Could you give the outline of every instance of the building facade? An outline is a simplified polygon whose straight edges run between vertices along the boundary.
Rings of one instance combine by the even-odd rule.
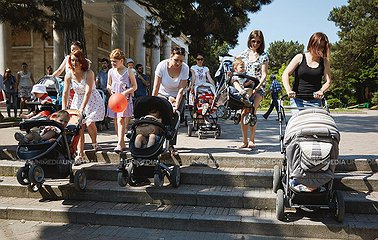
[[[153,80],[155,67],[162,59],[169,58],[171,48],[174,46],[179,46],[188,50],[189,41],[187,37],[183,35],[178,38],[174,38],[167,36],[163,39],[156,39],[159,48],[147,48],[143,46],[143,37],[146,30],[151,24],[147,21],[148,11],[132,0],[125,1],[109,0],[93,0],[91,1],[83,1],[84,19],[84,33],[86,44],[87,56],[92,62],[92,69],[96,74],[101,66],[100,61],[103,57],[108,58],[112,49],[117,48],[122,49],[127,57],[133,58],[134,62],[142,64],[145,68],[146,73]],[[13,28],[6,24],[0,24],[0,74],[4,73],[5,68],[10,67],[15,74],[21,67],[21,63],[26,62],[29,66],[29,70],[33,73],[35,81],[45,75],[45,70],[47,66],[52,65],[55,71],[60,64],[64,57],[64,53],[63,40],[60,33],[54,30],[51,24],[51,32],[52,38],[46,41],[41,34],[31,31],[22,31]]]

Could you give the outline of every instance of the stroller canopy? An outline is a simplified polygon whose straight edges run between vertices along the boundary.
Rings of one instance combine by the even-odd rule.
[[[148,115],[151,110],[155,110],[159,111],[162,119],[162,123],[165,125],[172,125],[173,123],[173,110],[172,106],[169,101],[164,98],[155,96],[144,96],[136,99],[134,109],[134,117],[136,118],[140,118],[144,116]]]

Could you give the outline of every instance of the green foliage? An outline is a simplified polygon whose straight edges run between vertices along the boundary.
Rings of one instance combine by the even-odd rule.
[[[149,20],[154,23],[154,26],[148,29],[145,35],[145,46],[153,46],[155,36],[163,32],[177,38],[182,33],[190,38],[191,43],[189,47],[192,55],[202,52],[209,59],[217,59],[217,53],[212,52],[214,45],[216,49],[221,48],[226,44],[228,45],[227,50],[234,47],[237,43],[238,34],[246,27],[249,22],[248,13],[253,13],[259,11],[262,5],[269,4],[273,0],[232,0],[216,0],[212,1],[206,0],[136,0],[136,2],[146,7],[150,12]]]
[[[342,103],[339,99],[335,98],[330,98],[332,99],[328,99],[327,102],[329,108],[331,109],[340,108],[342,107]]]
[[[349,0],[348,5],[333,9],[329,16],[329,20],[333,21],[340,29],[339,33],[340,41],[333,45],[331,49],[331,69],[333,82],[331,92],[337,95],[354,95],[340,100],[344,103],[349,104],[355,100],[359,103],[369,101],[369,94],[365,94],[367,88],[369,92],[374,92],[378,90],[378,39],[377,35],[378,29],[378,1],[374,0]],[[355,91],[351,92],[352,88]]]
[[[373,99],[372,97],[371,101],[373,104],[374,105],[378,105],[378,91],[374,93],[373,94]]]
[[[298,41],[294,42],[293,41],[287,42],[283,40],[281,41],[275,41],[271,43],[268,49],[269,57],[269,67],[273,72],[277,71],[281,68],[282,64],[286,64],[287,65],[295,55],[299,53],[303,53],[304,49],[304,45],[297,42]]]

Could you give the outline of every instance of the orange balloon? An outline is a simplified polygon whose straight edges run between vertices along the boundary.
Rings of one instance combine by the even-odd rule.
[[[122,112],[126,110],[128,102],[126,96],[122,94],[118,93],[115,93],[110,96],[108,103],[108,105],[111,111],[116,112]]]

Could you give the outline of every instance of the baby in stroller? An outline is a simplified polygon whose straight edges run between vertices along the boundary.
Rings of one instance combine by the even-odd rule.
[[[238,124],[242,120],[245,125],[254,126],[257,120],[254,110],[253,105],[252,97],[254,89],[259,83],[259,80],[251,76],[245,74],[245,67],[244,62],[240,59],[235,59],[227,56],[222,58],[221,59],[221,65],[217,72],[218,76],[219,86],[217,90],[217,95],[216,99],[218,103],[217,114],[218,117],[225,119],[231,118],[234,122],[234,124]],[[244,116],[241,120],[241,113],[238,111],[244,109]]]
[[[61,133],[61,131],[58,127],[54,126],[45,126],[40,132],[40,133],[36,131],[31,131],[25,135],[20,132],[16,132],[14,136],[16,140],[20,142],[22,144],[26,144],[33,143],[33,144],[42,142],[43,141],[50,141],[57,138],[56,137]],[[67,126],[69,119],[69,114],[66,110],[61,110],[51,115],[49,118],[50,119],[62,124],[64,128],[65,127]]]
[[[135,130],[136,130],[136,135],[134,144],[136,148],[148,148],[152,146],[158,141],[159,141],[160,135],[163,131],[162,128],[156,125],[148,123],[142,123],[137,126]],[[149,114],[142,118],[140,119],[147,119],[158,122],[158,123],[162,123],[162,120],[160,114],[157,110],[153,109]]]
[[[175,135],[178,129],[180,119],[174,117],[173,109],[171,103],[165,98],[154,96],[144,96],[137,98],[134,108],[134,116],[135,120],[128,134],[131,158],[127,160],[125,154],[120,154],[120,165],[118,171],[118,184],[121,186],[126,186],[128,182],[131,185],[136,185],[142,182],[147,182],[148,178],[154,178],[154,186],[157,188],[162,186],[165,175],[174,187],[178,187],[180,180],[180,169],[178,161],[173,157],[173,166],[168,166],[159,161],[163,154],[168,152],[169,142]],[[149,134],[149,140],[145,148],[143,143],[147,134],[152,132],[153,129],[154,134]]]
[[[70,182],[73,183],[77,190],[84,190],[86,186],[86,178],[84,170],[80,169],[73,172],[72,166],[74,155],[76,151],[78,141],[80,137],[79,132],[82,121],[82,117],[77,110],[63,110],[53,114],[48,118],[31,119],[20,123],[20,129],[28,132],[25,136],[20,133],[18,134],[22,140],[20,141],[16,151],[18,158],[25,161],[25,166],[18,169],[17,176],[18,182],[22,185],[27,185],[29,191],[35,192],[39,190],[45,182],[47,178],[56,179],[62,179],[70,177]],[[35,129],[41,129],[42,135],[37,132],[30,134]]]

